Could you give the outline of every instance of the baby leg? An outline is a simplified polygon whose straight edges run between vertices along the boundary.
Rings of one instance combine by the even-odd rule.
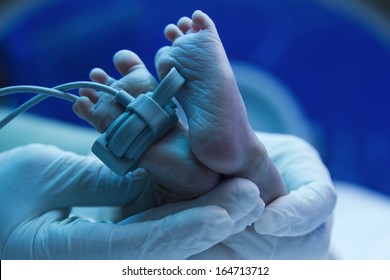
[[[169,47],[164,47],[158,51],[155,61],[160,78],[164,77],[171,67],[175,67],[187,81],[185,85],[176,96],[183,108],[188,119],[189,127],[190,146],[194,154],[203,164],[221,174],[243,177],[256,183],[261,191],[261,195],[265,202],[269,202],[277,197],[286,193],[284,185],[279,174],[270,160],[264,147],[255,135],[248,121],[246,110],[237,85],[235,78],[216,28],[212,20],[204,13],[200,11],[194,11],[192,18],[182,17],[176,25],[171,24],[166,27],[164,32],[166,36],[173,44]]]

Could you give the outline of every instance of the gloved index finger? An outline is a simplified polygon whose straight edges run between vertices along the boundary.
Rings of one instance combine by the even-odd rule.
[[[257,218],[260,217],[264,207],[264,203],[260,198],[258,189],[256,185],[249,181],[241,178],[235,178],[223,181],[215,188],[206,194],[190,201],[180,202],[164,205],[141,213],[130,217],[120,222],[122,224],[132,223],[149,220],[154,220],[191,208],[210,206],[210,205],[217,206],[226,210],[234,222],[237,222],[247,217],[253,210],[257,209],[259,214]]]
[[[185,210],[158,220],[142,222],[124,225],[98,223],[94,223],[84,220],[67,220],[50,224],[39,239],[41,243],[37,246],[44,251],[37,251],[42,254],[34,256],[43,259],[161,259],[186,259],[190,256],[205,250],[227,238],[231,234],[234,223],[226,210],[216,206],[208,206]]]

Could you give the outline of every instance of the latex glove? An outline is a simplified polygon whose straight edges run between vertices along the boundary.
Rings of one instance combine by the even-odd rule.
[[[257,133],[258,137],[266,147],[272,160],[281,174],[289,191],[288,195],[276,199],[266,207],[263,214],[255,224],[239,234],[234,235],[206,251],[191,257],[195,259],[321,259],[327,257],[330,239],[331,225],[331,214],[336,204],[336,194],[328,172],[316,151],[308,144],[297,137],[275,134]]]
[[[170,209],[168,204],[163,210],[174,214],[151,221],[134,223],[130,220],[117,224],[102,223],[69,216],[71,206],[115,206],[131,203],[145,186],[145,173],[141,171],[133,173],[126,177],[118,177],[93,157],[85,157],[62,151],[52,146],[38,145],[30,145],[12,150],[0,154],[0,203],[1,207],[0,220],[1,229],[0,238],[0,259],[171,259],[185,259],[218,243],[235,233],[241,231],[249,224],[253,223],[261,213],[263,209],[256,187],[249,182],[247,188],[241,188],[237,180],[228,181],[208,194],[193,201],[174,204]],[[148,213],[162,213],[161,209],[157,208]]]

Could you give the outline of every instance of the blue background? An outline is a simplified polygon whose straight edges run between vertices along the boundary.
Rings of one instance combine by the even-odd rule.
[[[208,13],[216,23],[229,58],[247,61],[266,69],[288,86],[302,106],[311,122],[318,124],[323,138],[321,154],[334,179],[350,181],[390,195],[390,151],[389,108],[390,44],[386,35],[390,34],[390,27],[374,25],[366,20],[366,14],[362,11],[321,5],[318,1],[299,0],[191,1],[168,0],[164,1],[121,0],[115,1],[61,1],[57,0],[34,6],[10,22],[0,36],[1,86],[23,84],[51,86],[77,80],[87,80],[89,71],[94,67],[104,68],[109,73],[116,73],[112,65],[112,55],[120,49],[130,49],[137,52],[154,74],[153,58],[156,51],[162,46],[168,44],[162,32],[166,24],[175,22],[183,15],[190,16],[195,9],[201,9]],[[73,114],[70,104],[52,98],[34,108],[33,112],[79,124],[87,125]],[[1,101],[15,107],[28,97],[18,96]]]

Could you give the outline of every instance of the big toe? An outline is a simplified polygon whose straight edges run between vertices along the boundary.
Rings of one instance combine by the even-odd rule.
[[[198,30],[200,29],[215,28],[214,22],[212,20],[208,15],[199,10],[196,10],[193,14],[192,16],[193,28]]]
[[[118,71],[123,77],[119,80],[115,81],[111,86],[124,90],[134,96],[150,91],[152,91],[157,87],[157,82],[148,70],[143,62],[134,52],[127,50],[121,50],[116,53],[113,58],[114,65]]]

